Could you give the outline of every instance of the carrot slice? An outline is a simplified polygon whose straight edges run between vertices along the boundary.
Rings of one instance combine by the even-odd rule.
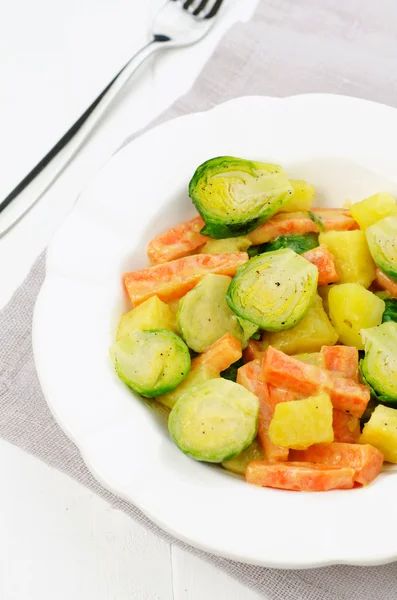
[[[358,372],[359,374],[359,360],[358,349],[355,347],[337,345],[333,346],[323,346],[321,349],[321,353],[324,363],[324,368],[337,373],[342,376],[353,380],[358,383],[359,379]]]
[[[158,264],[170,261],[183,256],[194,250],[205,243],[211,238],[200,234],[200,230],[204,227],[204,222],[200,216],[196,216],[190,220],[179,224],[175,227],[165,232],[151,241],[148,246],[147,253],[150,260],[153,264]]]
[[[335,442],[358,443],[361,434],[360,425],[360,419],[356,417],[341,411],[334,408],[333,411],[333,422],[334,440]]]
[[[233,276],[239,266],[245,263],[248,259],[248,253],[237,253],[233,254],[201,254],[182,258],[168,263],[156,265],[143,270],[124,274],[124,283],[133,305],[136,306],[154,295],[167,302],[182,297],[209,273],[213,273]]]
[[[280,213],[269,220],[251,232],[246,235],[254,245],[264,243],[286,234],[304,234],[313,232],[328,231],[333,230],[340,231],[357,229],[358,225],[353,219],[347,209],[318,208],[308,212]]]
[[[378,268],[376,270],[376,281],[380,287],[386,291],[391,297],[397,298],[397,283],[390,278]]]
[[[271,442],[269,435],[269,426],[274,414],[274,408],[273,401],[269,397],[267,384],[259,381],[260,365],[260,360],[254,360],[241,367],[238,369],[237,382],[256,395],[259,400],[258,431],[258,436],[267,458],[271,461],[286,461],[288,458],[288,449],[276,445]]]
[[[262,342],[251,339],[243,352],[243,356],[245,361],[261,360],[266,352],[261,348],[263,347]]]
[[[241,343],[229,333],[228,333],[219,339],[210,346],[201,354],[192,360],[191,366],[191,370],[207,366],[214,370],[218,375],[232,364],[240,359],[242,355]]]
[[[351,380],[340,377],[336,374],[319,367],[301,362],[269,346],[262,361],[260,377],[261,381],[308,396],[314,395],[323,391],[329,394],[334,408],[358,417],[362,415],[370,398],[369,388],[363,385],[358,384]]]
[[[295,462],[273,463],[265,461],[253,461],[248,464],[245,475],[247,482],[258,486],[300,491],[326,491],[334,489],[349,489],[353,487],[355,470],[350,467],[336,467],[332,465],[318,465],[307,462]]]
[[[314,445],[306,450],[300,451],[291,450],[291,460],[313,462],[317,463],[342,467],[351,467],[355,470],[354,480],[363,485],[367,485],[377,477],[381,470],[384,458],[382,453],[376,448],[368,444],[354,444],[334,442],[330,444],[320,444]]]
[[[318,286],[337,282],[339,279],[339,275],[337,271],[334,255],[330,252],[325,244],[322,244],[317,247],[310,250],[301,255],[318,268]]]

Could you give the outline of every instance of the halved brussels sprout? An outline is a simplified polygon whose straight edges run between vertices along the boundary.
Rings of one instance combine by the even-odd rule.
[[[274,240],[255,247],[258,248],[258,253],[273,251],[283,248],[289,248],[298,254],[302,254],[318,246],[318,234],[314,233],[303,234],[305,235],[292,234],[279,236]]]
[[[292,328],[303,318],[309,309],[316,295],[318,276],[318,268],[288,248],[271,252],[267,252],[251,259],[238,270],[230,285],[226,295],[226,299],[231,309],[241,317],[251,321],[266,331],[279,331]]]
[[[197,460],[218,463],[233,458],[245,450],[253,441],[257,433],[257,423],[259,408],[259,402],[257,397],[242,386],[225,379],[220,378],[210,380],[184,394],[176,403],[169,416],[168,424],[170,433],[177,446],[186,454]]]
[[[209,274],[181,299],[177,316],[179,329],[183,338],[188,346],[193,350],[200,353],[228,332],[241,342],[244,347],[247,345],[249,337],[257,330],[257,326],[250,323],[246,323],[237,317],[227,304],[225,296],[232,279],[228,276],[213,274]]]
[[[169,330],[157,330],[145,331],[136,329],[124,336],[111,347],[110,353],[115,365],[116,371],[121,380],[138,393],[149,398],[161,395],[175,388],[185,378],[189,371],[191,362],[189,350],[181,338]]]
[[[276,213],[293,194],[293,189],[286,175],[280,166],[266,163],[250,161],[235,157],[223,156],[208,160],[197,168],[189,185],[189,195],[206,224],[201,233],[216,239],[240,236],[253,230]]]
[[[365,357],[360,362],[360,369],[363,377],[366,382],[372,389],[375,395],[380,402],[388,404],[397,405],[397,323],[390,321],[375,327],[362,330],[361,334],[365,347]]]
[[[397,216],[390,216],[378,221],[366,229],[366,235],[369,249],[373,259],[377,266],[393,280],[397,282]]]

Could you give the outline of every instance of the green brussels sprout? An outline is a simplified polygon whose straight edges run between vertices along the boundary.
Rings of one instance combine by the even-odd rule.
[[[189,195],[206,224],[201,233],[215,239],[235,237],[243,235],[254,229],[274,215],[293,194],[293,189],[286,175],[281,167],[277,165],[251,161],[227,156],[223,156],[208,160],[197,168],[189,184]]]
[[[381,402],[385,404],[397,405],[397,323],[390,321],[378,326],[362,330],[361,333],[365,348],[365,357],[360,362],[360,369],[362,377],[372,390],[374,396]]]
[[[393,280],[397,282],[397,216],[390,216],[377,221],[366,229],[366,236],[370,252],[374,261],[379,268]]]
[[[397,300],[396,298],[388,297],[387,296],[383,298],[386,306],[382,318],[382,322],[384,322],[393,321],[397,323]]]
[[[318,278],[318,268],[291,250],[287,248],[261,254],[253,258],[239,268],[228,289],[226,299],[231,309],[241,317],[251,321],[266,331],[279,331],[292,328],[306,315],[316,295]]]
[[[171,411],[168,422],[169,431],[174,441],[181,451],[196,460],[217,463],[233,458],[245,450],[252,442],[256,436],[259,407],[259,401],[257,397],[240,385],[222,378],[216,378],[194,387],[180,398]]]
[[[155,397],[166,393],[177,387],[183,380],[189,372],[191,363],[189,349],[180,337],[168,330],[136,330],[124,336],[111,347],[110,353],[115,365],[116,371],[119,377],[123,381],[136,392],[148,398]]]
[[[289,248],[298,254],[302,254],[318,246],[318,234],[314,233],[309,233],[304,235],[294,234],[282,235],[271,241],[255,247],[259,249],[258,253],[273,251],[283,248]]]
[[[228,305],[225,298],[231,279],[227,275],[209,274],[180,300],[177,316],[178,327],[182,337],[188,346],[196,352],[202,352],[228,332],[239,340],[244,348],[248,344],[248,340],[259,328],[255,325],[238,318]]]

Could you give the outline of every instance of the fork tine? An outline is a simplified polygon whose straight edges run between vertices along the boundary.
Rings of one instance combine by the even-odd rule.
[[[195,0],[187,0],[183,3],[183,7],[186,11],[189,8],[194,1]]]
[[[210,10],[205,16],[204,18],[206,19],[210,19],[214,17],[218,12],[223,2],[223,0],[216,0],[214,4]]]
[[[192,13],[195,16],[199,16],[202,11],[206,6],[208,2],[208,0],[201,0],[201,1],[197,7]]]

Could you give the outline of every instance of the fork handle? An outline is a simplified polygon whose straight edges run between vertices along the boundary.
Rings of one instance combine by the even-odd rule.
[[[0,204],[0,233],[0,238],[10,231],[46,192],[74,157],[105,112],[134,73],[146,59],[164,45],[170,39],[165,36],[156,35],[152,40],[132,57],[81,116],[47,154]],[[45,167],[52,161],[52,168],[45,171]],[[9,207],[15,198],[19,200]],[[3,212],[7,207],[7,211]]]

